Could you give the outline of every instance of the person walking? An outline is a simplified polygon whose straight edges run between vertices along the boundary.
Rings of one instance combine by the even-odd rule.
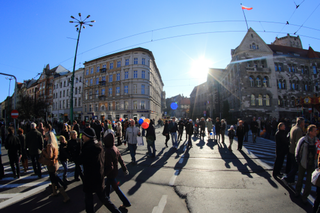
[[[273,170],[273,176],[274,178],[278,178],[278,176],[282,175],[281,173],[281,169],[283,165],[284,159],[287,154],[289,150],[289,139],[285,130],[286,128],[285,124],[282,122],[281,121],[278,125],[278,130],[275,135],[276,145],[276,157]]]
[[[286,168],[287,176],[282,179],[287,182],[289,184],[294,184],[296,174],[298,171],[299,166],[296,160],[295,155],[296,144],[297,144],[299,140],[303,135],[303,128],[305,124],[305,121],[303,117],[298,117],[296,120],[296,125],[291,128],[290,133],[290,143],[289,152],[287,156],[287,161]]]
[[[83,181],[83,173],[79,163],[79,158],[81,151],[82,146],[82,142],[80,138],[77,137],[77,133],[74,129],[72,132],[71,130],[71,138],[67,143],[67,150],[69,158],[69,162],[70,161],[75,163],[74,180],[76,181],[80,181],[79,176],[80,176]]]
[[[236,132],[236,135],[238,139],[238,148],[237,150],[241,151],[242,149],[243,144],[243,140],[245,133],[244,124],[243,126],[243,122],[241,119],[239,122],[239,125]]]
[[[220,136],[221,124],[220,119],[218,116],[216,119],[215,128],[216,132],[217,142],[220,143]]]
[[[231,125],[229,130],[228,131],[228,135],[230,144],[228,148],[231,152],[232,150],[232,145],[235,134],[234,126],[232,125]]]
[[[192,140],[191,138],[193,134],[194,129],[193,124],[193,123],[192,119],[189,119],[189,121],[186,125],[186,133],[188,136],[188,147],[191,147],[192,149]]]
[[[184,122],[184,118],[180,118],[182,119],[178,122],[178,141],[181,141],[182,139],[183,131],[185,123]]]
[[[130,122],[130,126],[127,128],[126,133],[126,140],[128,144],[128,147],[130,152],[132,164],[136,164],[136,158],[135,158],[137,146],[137,136],[140,136],[140,130],[139,128],[135,126],[135,121],[132,119]]]
[[[5,147],[8,151],[8,154],[9,160],[13,175],[14,178],[20,178],[20,167],[19,163],[21,156],[21,147],[20,143],[19,138],[14,135],[14,131],[13,127],[9,127],[8,130],[8,134],[6,138]]]
[[[200,141],[201,139],[201,135],[204,141],[205,133],[205,129],[206,125],[205,118],[203,117],[201,117],[201,119],[199,123],[200,131]]]
[[[80,127],[76,120],[74,120],[73,123],[72,131],[73,130],[77,132],[77,135],[79,138],[80,134]]]
[[[172,147],[176,149],[178,148],[177,135],[177,129],[178,131],[177,123],[175,121],[175,117],[173,117],[171,122],[169,124],[169,131],[171,135],[172,145]]]
[[[118,141],[117,145],[120,146],[121,145],[122,131],[122,126],[120,120],[118,123],[117,121],[116,134]]]
[[[253,117],[253,119],[250,126],[252,134],[252,139],[253,143],[256,143],[256,139],[258,134],[259,125],[257,121],[256,122],[256,117]]]
[[[208,133],[208,135],[212,140],[211,136],[211,132],[213,131],[213,124],[211,118],[208,118],[208,120],[206,124],[207,129]]]
[[[249,126],[247,122],[248,121],[244,121],[243,125],[244,125],[245,134],[244,138],[244,142],[248,142],[248,138]]]
[[[313,213],[319,213],[320,199],[320,188],[319,186],[315,186],[317,187],[316,192],[316,196],[313,207]],[[317,167],[320,168],[320,155],[318,155],[318,162],[317,160],[318,164]]]
[[[170,138],[169,135],[169,127],[168,120],[165,120],[165,122],[162,134],[166,137],[165,142],[166,147],[168,147],[168,145],[167,144]]]
[[[66,124],[64,124],[62,131],[60,135],[60,136],[64,136],[67,141],[70,140],[70,134],[68,130],[68,125]]]
[[[28,159],[26,145],[25,135],[23,134],[24,132],[24,130],[20,128],[18,130],[18,137],[20,142],[21,150],[22,157],[21,158],[21,162],[24,169],[24,172],[27,172],[28,168]]]
[[[63,179],[64,183],[68,183],[69,182],[67,178],[68,167],[68,163],[69,155],[67,149],[67,142],[64,136],[61,135],[59,138],[60,143],[59,148],[59,159],[64,169],[63,175]]]
[[[40,179],[42,175],[41,169],[41,165],[38,160],[39,160],[39,155],[40,155],[43,148],[44,142],[43,137],[39,131],[37,130],[36,129],[36,125],[35,123],[31,123],[31,128],[30,132],[26,135],[26,142],[27,148],[29,152],[29,155],[31,159],[34,172]]]
[[[311,191],[311,175],[315,168],[315,162],[316,152],[317,150],[315,145],[316,141],[317,129],[316,125],[312,124],[308,126],[307,131],[307,135],[299,139],[299,140],[296,146],[295,152],[295,156],[299,167],[298,172],[298,180],[296,186],[296,196],[300,196],[301,191],[304,178],[306,172],[305,187],[303,193],[301,197],[303,203],[307,205],[307,198]]]
[[[149,126],[146,130],[146,138],[147,142],[148,156],[146,157],[150,157],[154,158],[155,156],[156,151],[155,147],[155,143],[156,137],[154,125],[152,120],[150,120],[150,122]],[[151,153],[151,149],[152,147],[152,151]]]
[[[97,141],[96,136],[94,129],[90,128],[86,128],[82,134],[82,138],[84,143],[82,147],[82,151],[79,157],[79,164],[83,165],[84,171],[83,190],[85,194],[85,204],[86,212],[90,213],[94,212],[93,193],[96,193],[100,201],[113,213],[120,213],[119,209],[111,202],[109,197],[105,195],[105,183],[104,178],[105,174],[104,173],[105,153],[101,142]]]
[[[225,119],[222,119],[221,122],[220,132],[222,140],[222,143],[224,143],[224,139],[226,128],[226,124]]]
[[[46,147],[42,150],[42,153],[48,163],[47,166],[48,171],[51,183],[52,183],[53,196],[57,196],[57,190],[55,189],[58,189],[60,193],[64,198],[63,203],[68,202],[70,199],[68,195],[66,194],[65,189],[68,186],[64,183],[63,183],[59,176],[57,175],[57,171],[59,167],[58,157],[59,153],[58,146],[55,135],[51,132],[46,132],[45,135],[47,143]]]
[[[120,208],[125,209],[131,206],[131,204],[128,199],[121,190],[117,182],[116,178],[118,175],[118,163],[120,163],[122,169],[125,175],[129,174],[128,170],[121,156],[120,152],[116,146],[115,145],[115,141],[114,136],[111,132],[103,138],[103,142],[105,146],[105,158],[104,175],[107,177],[105,181],[106,189],[106,194],[109,198],[110,194],[110,188],[112,187],[122,202],[123,203],[120,207]]]
[[[2,161],[2,154],[1,149],[3,142],[2,141],[2,137],[0,137],[0,180],[4,177],[5,173],[4,174],[4,169]]]

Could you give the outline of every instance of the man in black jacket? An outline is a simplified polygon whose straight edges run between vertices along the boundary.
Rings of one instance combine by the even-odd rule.
[[[41,166],[38,160],[39,160],[39,155],[40,155],[43,148],[44,142],[43,137],[39,131],[37,130],[36,129],[36,125],[35,123],[31,123],[31,128],[30,132],[26,135],[26,142],[27,148],[29,152],[29,155],[32,161],[32,165],[34,170],[34,172],[40,179],[42,174],[41,171]]]
[[[14,135],[14,131],[13,127],[9,127],[8,130],[8,135],[6,139],[5,147],[8,151],[8,155],[10,163],[11,168],[13,173],[14,178],[20,178],[20,170],[19,159],[21,156],[21,148],[19,138]],[[16,168],[15,166],[16,164]]]
[[[169,124],[169,131],[171,135],[172,142],[172,146],[176,149],[178,148],[177,135],[177,133],[176,133],[178,129],[177,124],[175,120],[175,117],[173,117],[171,122]]]
[[[178,141],[181,141],[182,140],[182,136],[185,123],[184,121],[184,117],[183,119],[182,117],[178,124]]]
[[[256,136],[257,138],[259,131],[258,133],[259,126],[257,120],[256,122],[256,117],[253,117],[253,119],[250,126],[252,133],[252,139],[254,144],[256,141]]]
[[[74,120],[73,123],[73,131],[74,129],[77,133],[77,137],[79,138],[80,134],[80,127],[76,120]]]
[[[104,188],[105,190],[104,171],[105,153],[101,142],[97,141],[96,138],[95,131],[91,128],[86,128],[83,133],[82,137],[84,144],[82,148],[82,152],[79,158],[79,163],[83,165],[84,170],[83,189],[85,194],[85,198],[86,212],[89,213],[94,212],[93,193],[96,193],[99,199],[112,213],[117,212],[115,213],[120,213],[119,209],[111,202],[109,197],[105,195]]]
[[[192,148],[192,144],[191,137],[193,133],[193,128],[194,130],[193,126],[193,122],[191,118],[188,123],[186,125],[186,133],[188,136],[188,146]]]

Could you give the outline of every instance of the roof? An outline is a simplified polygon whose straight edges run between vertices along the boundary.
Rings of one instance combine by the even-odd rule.
[[[190,105],[190,98],[182,98],[180,102],[180,105]]]
[[[290,55],[298,57],[309,58],[320,58],[320,52],[315,52],[310,46],[308,50],[304,49],[303,49],[292,47],[277,45],[271,45],[273,44],[267,46],[271,47],[270,48],[274,53],[275,54],[279,54],[279,52],[283,53],[283,55]]]
[[[194,87],[193,91],[191,92],[190,96],[192,96],[192,94],[196,93],[197,94],[202,91],[206,91],[207,89],[207,82],[205,82],[199,85]]]

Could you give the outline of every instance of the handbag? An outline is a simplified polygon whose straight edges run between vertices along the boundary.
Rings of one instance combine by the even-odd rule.
[[[50,160],[46,158],[45,157],[42,152],[38,160],[38,162],[43,165],[48,165],[46,166],[50,165],[53,165],[53,160]]]
[[[318,168],[314,170],[312,174],[312,178],[311,180],[312,184],[318,187],[320,187],[320,177],[319,179],[320,173],[320,169]]]
[[[143,137],[139,136],[137,136],[137,145],[140,146],[144,146]]]

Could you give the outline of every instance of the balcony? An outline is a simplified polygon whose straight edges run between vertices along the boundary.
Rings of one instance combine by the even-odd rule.
[[[107,69],[106,68],[102,68],[98,71],[100,71],[100,73],[106,73]]]
[[[106,81],[99,81],[99,85],[101,86],[105,86],[106,85]]]
[[[106,99],[106,95],[101,95],[97,98],[99,98],[99,100],[105,100]]]

